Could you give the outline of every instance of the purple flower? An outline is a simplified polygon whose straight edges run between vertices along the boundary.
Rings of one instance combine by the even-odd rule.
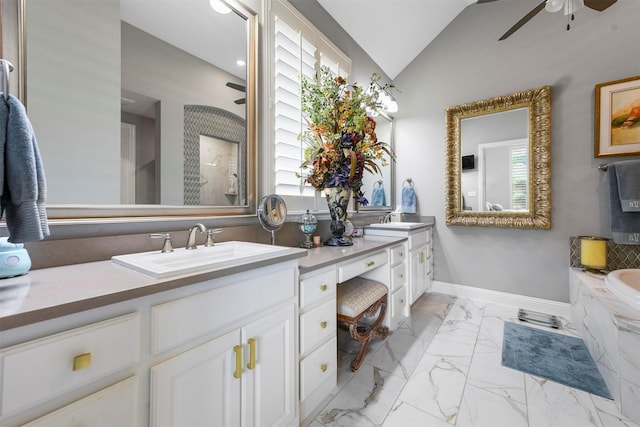
[[[341,140],[341,144],[342,148],[350,148],[353,146],[354,142],[354,135],[350,133],[343,132],[342,135]]]

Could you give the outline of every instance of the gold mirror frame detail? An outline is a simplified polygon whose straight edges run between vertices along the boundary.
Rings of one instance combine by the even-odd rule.
[[[446,182],[446,225],[547,229],[551,228],[551,154],[550,150],[551,136],[551,89],[549,85],[539,88],[450,107],[446,109],[446,162],[445,166]],[[519,108],[528,108],[529,128],[528,132],[530,153],[528,166],[529,174],[529,186],[528,190],[529,208],[528,212],[483,212],[462,210],[461,189],[461,119],[513,110]]]

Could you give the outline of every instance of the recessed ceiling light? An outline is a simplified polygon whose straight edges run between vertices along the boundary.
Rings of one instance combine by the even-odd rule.
[[[239,66],[245,66],[246,64],[247,63],[243,60],[240,59],[236,61],[236,64]]]
[[[213,9],[215,11],[222,14],[227,14],[231,12],[231,9],[221,0],[210,0],[210,5]]]

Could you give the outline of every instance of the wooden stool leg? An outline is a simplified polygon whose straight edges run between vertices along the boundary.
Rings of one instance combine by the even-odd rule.
[[[373,337],[379,337],[383,339],[388,336],[388,329],[381,326],[385,316],[386,311],[387,299],[386,295],[372,305],[352,322],[349,322],[349,331],[352,338],[357,341],[362,343],[358,353],[350,365],[352,371],[357,371],[362,363],[370,342]],[[360,327],[359,330],[357,323],[363,317],[372,317],[379,310],[380,312],[375,322],[367,328]]]

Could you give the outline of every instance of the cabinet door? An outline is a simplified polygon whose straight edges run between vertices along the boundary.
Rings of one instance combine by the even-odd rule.
[[[236,330],[194,348],[155,366],[151,370],[151,426],[239,426],[241,411],[241,378],[234,378],[237,369],[242,370],[242,366],[236,366],[237,362],[235,349],[240,352],[240,330]]]
[[[410,285],[411,301],[412,305],[427,289],[427,247],[426,245],[412,251],[410,259],[411,269]]]
[[[246,407],[243,413],[243,427],[289,425],[293,419],[295,412],[296,399],[295,390],[295,376],[297,361],[297,352],[295,346],[294,327],[295,307],[291,306],[268,315],[250,324],[243,328],[243,343],[245,343],[245,372],[243,376],[243,384],[246,388],[244,394],[246,398]]]

